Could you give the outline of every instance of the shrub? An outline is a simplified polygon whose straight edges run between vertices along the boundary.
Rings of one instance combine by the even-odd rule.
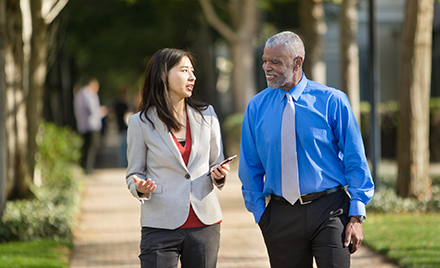
[[[431,199],[422,201],[410,198],[403,198],[396,195],[395,190],[395,186],[397,175],[393,174],[381,174],[380,179],[380,191],[375,192],[374,196],[370,203],[367,206],[368,211],[392,213],[415,212],[440,212],[440,175],[432,176],[432,186],[433,194]]]
[[[399,103],[393,100],[381,103],[380,103],[379,108],[381,135],[381,146],[382,157],[385,158],[391,159],[396,157],[397,143],[397,134],[399,122]],[[430,157],[431,162],[436,162],[440,161],[440,98],[431,98],[429,106],[430,106],[430,135],[429,139]],[[370,117],[370,112],[371,108],[369,102],[361,102],[361,132],[367,149],[369,147]]]
[[[80,189],[83,173],[77,163],[79,159],[82,139],[67,127],[58,127],[51,123],[41,123],[37,137],[38,153],[36,157],[36,179],[41,181],[31,188],[36,197],[31,200],[19,200],[7,202],[0,227],[0,242],[19,240],[25,241],[39,239],[71,240],[72,236],[71,229],[73,225],[74,215],[79,211],[80,195]]]

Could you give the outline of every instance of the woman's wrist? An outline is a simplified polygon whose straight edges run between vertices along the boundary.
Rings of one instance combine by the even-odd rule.
[[[225,177],[223,177],[219,179],[214,178],[215,182],[219,185],[223,184],[225,181]]]

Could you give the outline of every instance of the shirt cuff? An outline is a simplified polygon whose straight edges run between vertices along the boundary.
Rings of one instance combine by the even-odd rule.
[[[357,215],[366,217],[366,211],[365,204],[363,203],[359,200],[355,200],[351,199],[350,202],[349,216],[357,216]]]
[[[145,203],[143,202],[150,200],[151,198],[151,192],[149,196],[150,197],[139,197],[139,194],[138,197],[139,201],[140,200],[143,205]]]
[[[216,181],[211,174],[210,176],[209,174],[209,178],[210,177],[213,184],[220,190],[222,189],[225,184],[226,180],[228,175],[225,176],[224,179],[223,183],[219,184]]]

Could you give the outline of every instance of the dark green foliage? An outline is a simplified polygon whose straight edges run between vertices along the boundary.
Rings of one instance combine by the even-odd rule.
[[[63,32],[59,34],[64,41],[62,51],[72,56],[77,66],[77,77],[91,76],[97,77],[101,83],[100,95],[104,103],[115,96],[117,89],[122,86],[127,86],[132,90],[139,90],[143,73],[148,62],[153,53],[162,48],[171,47],[190,50],[195,54],[197,61],[196,70],[198,94],[203,97],[202,91],[213,91],[216,77],[206,70],[215,71],[214,47],[216,42],[221,38],[218,32],[208,25],[198,0],[77,0],[69,1],[59,18],[63,23]],[[283,0],[257,1],[260,14],[259,21],[261,25],[257,38],[266,38],[268,29],[278,30],[293,29],[298,29],[299,25],[298,8],[298,1]],[[218,16],[228,24],[233,24],[227,1],[213,1]],[[258,52],[257,59],[262,56]],[[259,62],[257,68],[262,68]],[[205,96],[204,101],[210,101]]]
[[[157,0],[140,0],[132,1],[110,0],[75,0],[68,3],[62,15],[67,20],[66,37],[64,46],[73,57],[78,66],[79,76],[89,75],[98,77],[101,83],[101,89],[100,94],[102,98],[106,99],[115,95],[117,88],[124,85],[139,88],[141,78],[148,62],[153,53],[162,48],[171,47],[182,49],[191,49],[197,39],[201,26],[202,11],[199,2],[195,0],[180,1],[176,0],[161,1]]]
[[[37,159],[37,170],[39,170],[41,175],[41,186],[33,186],[32,190],[36,197],[32,200],[23,200],[11,201],[7,203],[2,220],[0,224],[0,242],[16,240],[20,240],[24,241],[38,239],[46,239],[65,240],[69,241],[72,237],[71,229],[73,225],[74,214],[78,212],[80,199],[80,189],[82,172],[76,163],[79,158],[79,152],[82,142],[79,136],[78,136],[67,127],[61,128],[56,127],[53,123],[41,123],[37,140],[39,151]]]
[[[389,101],[380,104],[379,109],[381,133],[381,145],[382,157],[386,159],[395,159],[397,151],[397,134],[399,122],[399,103],[396,101]],[[440,162],[440,98],[431,98],[430,103],[430,135],[429,139],[430,159],[431,162]],[[370,105],[366,102],[361,102],[361,131],[366,148],[369,148],[369,139],[368,137],[370,129]]]
[[[37,135],[38,152],[37,159],[45,184],[48,185],[55,183],[59,185],[59,180],[71,180],[72,178],[69,168],[70,165],[79,161],[81,154],[80,149],[82,145],[82,138],[68,127],[59,127],[50,122],[40,124],[39,131]],[[54,174],[54,172],[59,172],[59,174]]]
[[[289,30],[298,31],[300,25],[299,12],[299,1],[283,0],[279,0],[273,1],[262,1],[264,4],[263,8],[266,10],[267,20],[270,23],[279,30]]]

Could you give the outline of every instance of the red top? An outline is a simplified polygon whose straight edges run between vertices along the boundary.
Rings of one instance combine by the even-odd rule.
[[[191,151],[192,143],[190,128],[189,121],[187,115],[187,120],[186,127],[187,125],[185,146],[182,146],[177,140],[177,139],[173,133],[171,132],[173,138],[181,154],[185,164],[188,165],[188,163]],[[190,204],[190,208],[188,217],[185,223],[181,226],[178,228],[193,228],[206,226],[206,225],[202,223],[195,213],[191,205]]]

